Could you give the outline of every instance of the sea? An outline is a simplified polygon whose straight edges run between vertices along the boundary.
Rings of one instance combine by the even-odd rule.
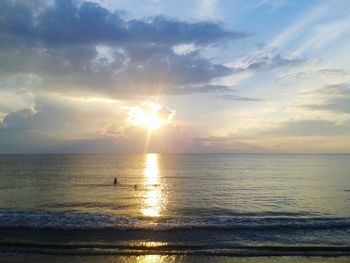
[[[152,154],[104,155],[0,155],[0,253],[27,253],[55,255],[185,255],[240,257],[290,256],[350,256],[350,155],[343,154]],[[118,184],[113,183],[115,177]]]

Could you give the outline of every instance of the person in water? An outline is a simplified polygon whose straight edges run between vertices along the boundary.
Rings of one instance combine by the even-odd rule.
[[[115,185],[119,184],[118,183],[117,178],[115,176],[113,183]]]

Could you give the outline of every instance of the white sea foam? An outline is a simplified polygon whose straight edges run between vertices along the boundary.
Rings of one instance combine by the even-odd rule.
[[[215,230],[254,229],[318,229],[330,229],[339,228],[350,229],[350,218],[314,217],[294,217],[276,216],[272,217],[260,216],[211,217],[193,216],[164,217],[158,218],[126,216],[117,216],[96,214],[65,212],[30,212],[20,211],[0,210],[0,228],[29,228],[42,229],[46,228],[53,229],[104,229],[127,230],[147,230],[162,231],[175,229],[179,230],[184,229],[211,229]]]

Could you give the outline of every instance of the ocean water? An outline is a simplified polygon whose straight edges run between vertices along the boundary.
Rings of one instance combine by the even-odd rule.
[[[163,254],[171,255],[282,256],[333,256],[350,254],[350,155],[250,154],[140,154],[136,155],[0,155],[0,251],[7,251],[69,255],[130,255]],[[118,178],[118,185],[113,185],[114,177]]]

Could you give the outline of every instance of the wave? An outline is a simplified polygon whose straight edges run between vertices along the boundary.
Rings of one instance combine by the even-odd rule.
[[[330,217],[318,217],[274,216],[218,216],[214,217],[206,216],[189,216],[157,217],[115,216],[111,215],[69,212],[44,212],[38,211],[34,212],[20,211],[0,210],[0,228],[18,228],[41,229],[101,229],[130,230],[149,230],[156,231],[179,230],[195,229],[214,230],[261,229],[281,229],[285,230],[292,229],[310,230],[317,229],[346,229],[350,230],[350,218]]]
[[[178,255],[176,254],[199,255],[214,255],[237,256],[284,256],[288,255],[297,256],[341,256],[350,255],[350,246],[268,246],[264,245],[258,246],[241,246],[219,245],[192,245],[180,244],[164,243],[156,245],[149,245],[140,243],[128,244],[91,243],[60,243],[22,242],[0,241],[0,251],[5,251],[31,253],[58,255],[134,255],[157,254]]]

